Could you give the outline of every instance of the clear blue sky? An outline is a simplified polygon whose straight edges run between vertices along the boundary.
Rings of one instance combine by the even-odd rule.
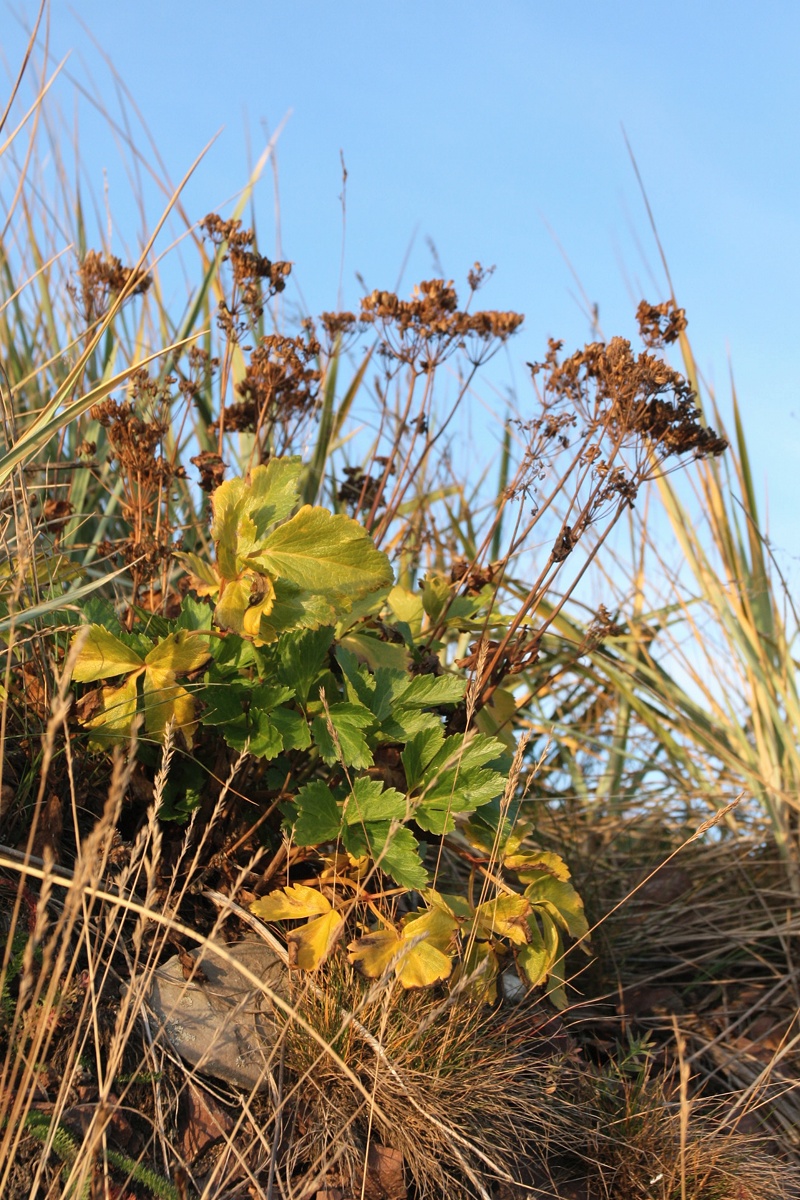
[[[576,285],[549,231],[553,230],[599,312],[603,332],[633,336],[635,303],[667,296],[662,274],[620,128],[624,126],[639,162],[701,369],[726,403],[730,355],[760,485],[769,485],[770,532],[789,576],[800,577],[800,537],[795,516],[800,488],[800,390],[797,367],[797,322],[800,305],[800,134],[800,4],[795,0],[676,0],[671,4],[519,0],[281,0],[103,0],[53,0],[50,49],[58,57],[71,50],[70,72],[93,83],[111,109],[115,104],[110,77],[91,38],[107,53],[132,92],[175,180],[216,130],[224,129],[187,193],[186,207],[198,218],[237,192],[267,137],[289,115],[278,145],[282,247],[312,312],[336,306],[341,252],[341,150],[348,170],[344,302],[357,305],[359,271],[369,287],[393,287],[410,244],[404,287],[435,272],[427,238],[433,239],[445,273],[460,282],[475,259],[498,268],[482,297],[486,305],[526,312],[526,327],[492,377],[525,393],[525,361],[541,354],[549,335],[564,337],[568,350],[589,338],[589,324],[576,298]],[[119,243],[135,244],[141,232],[111,135],[81,106],[81,142],[91,184],[100,196],[106,167]],[[0,45],[9,70],[24,42],[14,12],[31,21],[37,6],[32,0],[15,0],[0,12]],[[262,245],[275,248],[273,180],[266,176],[257,198]],[[153,193],[147,219],[158,217],[160,201]],[[73,103],[66,80],[60,89],[71,116]]]

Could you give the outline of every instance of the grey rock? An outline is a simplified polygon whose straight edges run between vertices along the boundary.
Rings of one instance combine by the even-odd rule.
[[[283,1023],[280,1014],[261,991],[255,988],[237,969],[209,949],[196,959],[204,978],[195,975],[187,982],[179,956],[174,956],[155,971],[147,1000],[148,1005],[160,1025],[161,1033],[179,1056],[198,1070],[236,1087],[259,1091],[268,1088],[270,1067]],[[260,939],[252,938],[225,947],[226,952],[284,999],[287,995],[287,973],[280,959]]]

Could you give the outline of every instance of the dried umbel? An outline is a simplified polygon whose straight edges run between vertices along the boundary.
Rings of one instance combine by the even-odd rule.
[[[670,300],[654,306],[643,299],[637,310],[636,316],[642,341],[649,348],[657,348],[677,341],[688,325],[684,308],[678,308],[674,300]]]
[[[169,430],[170,387],[176,382],[171,376],[159,383],[150,378],[145,370],[138,370],[132,377],[129,399],[123,401],[107,400],[92,407],[91,415],[105,430],[108,443],[108,462],[116,464],[123,489],[119,507],[129,534],[102,546],[106,553],[119,554],[131,570],[134,603],[143,584],[156,578],[164,570],[174,548],[170,498],[170,487],[173,481],[186,476],[185,468],[175,465],[164,452],[164,442]],[[142,411],[152,413],[150,417],[139,415]]]
[[[272,334],[264,336],[252,352],[243,377],[234,388],[241,400],[224,408],[221,417],[213,426],[216,430],[254,433],[258,436],[268,453],[282,453],[292,444],[303,420],[314,415],[318,406],[318,396],[321,373],[317,364],[320,347],[311,330],[292,338]]]
[[[225,220],[217,214],[209,214],[200,224],[200,228],[216,247],[225,247],[221,260],[230,264],[233,289],[230,303],[221,302],[217,319],[226,336],[236,339],[262,317],[265,302],[284,290],[287,278],[291,271],[291,263],[284,261],[274,262],[254,249],[255,237],[253,230],[243,229],[240,219]]]
[[[661,358],[646,352],[636,355],[627,340],[616,336],[608,344],[595,342],[559,362],[562,343],[551,340],[545,361],[531,366],[533,378],[544,375],[543,401],[544,413],[538,424],[549,436],[580,425],[579,436],[585,445],[583,460],[592,464],[596,476],[610,476],[613,458],[621,452],[633,452],[633,462],[628,463],[642,479],[641,471],[647,459],[660,463],[669,458],[689,455],[699,459],[723,453],[728,443],[702,422],[694,391],[684,377]]]
[[[401,300],[395,293],[377,290],[361,300],[361,322],[377,326],[382,336],[381,351],[387,356],[427,372],[457,350],[464,350],[472,363],[483,362],[520,327],[524,319],[523,315],[512,312],[480,311],[474,313],[459,309],[457,294],[452,282],[434,278],[416,285],[410,300]],[[486,275],[477,263],[476,269],[470,272],[471,295]]]
[[[148,272],[124,266],[118,257],[89,249],[77,271],[77,284],[69,284],[68,289],[75,302],[80,307],[87,324],[91,324],[107,312],[111,300],[127,289],[129,296],[144,294],[151,286],[152,278]]]

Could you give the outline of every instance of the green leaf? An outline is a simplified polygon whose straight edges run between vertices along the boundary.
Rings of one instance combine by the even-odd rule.
[[[546,979],[551,962],[551,954],[545,943],[538,925],[534,918],[529,920],[530,940],[519,948],[516,955],[516,960],[532,987],[539,987]]]
[[[281,736],[284,750],[305,750],[311,746],[311,733],[304,715],[286,707],[280,707],[271,711],[270,720]]]
[[[414,890],[421,890],[428,883],[428,875],[421,861],[419,844],[409,828],[402,826],[394,831],[383,848],[376,848],[375,858],[379,860],[380,869],[390,876],[400,886]]]
[[[183,597],[181,604],[181,610],[176,622],[177,628],[181,630],[203,631],[210,631],[212,626],[213,608],[203,600],[196,599],[188,594]]]
[[[408,814],[408,805],[405,797],[393,788],[385,788],[381,781],[362,777],[354,781],[352,793],[345,802],[344,811],[344,819],[348,825],[365,824],[375,821],[403,820]]]
[[[342,824],[341,810],[329,788],[320,781],[314,781],[301,788],[294,800],[298,814],[294,823],[294,838],[300,846],[317,846],[338,838]]]
[[[329,705],[328,712],[315,716],[312,722],[313,738],[324,760],[331,765],[339,760],[340,754],[344,765],[361,769],[372,765],[374,760],[364,732],[373,724],[372,714],[361,705],[344,702]],[[335,731],[336,739],[331,732],[328,721]]]
[[[73,639],[73,643],[81,636],[85,636],[73,673],[73,678],[76,682],[85,683],[108,679],[135,670],[143,665],[142,657],[126,645],[117,637],[99,625],[91,625],[86,635],[80,630]]]
[[[422,730],[412,736],[408,741],[401,755],[406,777],[409,792],[413,791],[424,782],[425,774],[425,768],[438,753],[444,743],[444,735],[439,723],[433,726]]]
[[[101,626],[108,632],[118,635],[122,634],[122,627],[117,616],[113,603],[102,597],[90,596],[82,606],[82,616],[87,624]]]
[[[406,672],[409,662],[409,652],[403,644],[385,641],[370,633],[358,631],[345,634],[341,637],[339,644],[365,662],[373,670],[384,668]]]
[[[278,641],[277,652],[281,682],[293,688],[298,701],[303,705],[308,702],[312,687],[326,663],[333,638],[333,628],[324,626],[315,630],[304,630],[284,633]],[[314,701],[318,699],[318,694],[311,697]]]

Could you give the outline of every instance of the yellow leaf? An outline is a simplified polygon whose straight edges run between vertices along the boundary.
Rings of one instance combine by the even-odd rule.
[[[381,930],[366,935],[348,944],[348,960],[357,967],[369,978],[377,978],[384,974],[404,944],[403,939],[393,930]]]
[[[395,970],[399,981],[404,988],[427,987],[448,978],[452,970],[452,959],[429,942],[427,938],[414,945],[410,945],[402,952]]]
[[[426,888],[421,894],[429,905],[443,910],[458,920],[469,920],[472,916],[472,908],[466,899],[457,895],[440,893],[433,888]]]
[[[208,635],[205,631],[199,632],[182,630],[167,636],[146,655],[145,662],[148,668],[157,668],[162,671],[170,671],[176,674],[187,673],[197,670],[209,660],[211,656],[208,647]]]
[[[475,912],[473,927],[476,938],[487,940],[494,936],[508,938],[512,943],[520,945],[528,941],[529,929],[526,919],[531,911],[531,904],[524,896],[512,895],[501,895],[480,905]]]
[[[120,687],[102,687],[103,710],[87,723],[87,727],[96,730],[98,735],[103,738],[123,739],[129,736],[132,722],[136,714],[137,704],[137,680],[143,671],[139,670],[128,677]]]
[[[175,672],[148,667],[145,673],[143,688],[145,711],[145,725],[148,732],[158,740],[163,740],[164,730],[171,719],[181,731],[189,746],[196,728],[194,700],[187,690],[175,682]]]
[[[356,940],[348,946],[349,960],[369,978],[381,977],[391,966],[403,988],[426,987],[449,977],[452,969],[452,957],[435,944],[433,938],[449,947],[456,924],[450,918],[446,941],[436,923],[449,918],[438,910],[431,910],[422,917],[405,925],[401,935],[390,929],[374,932]]]
[[[73,673],[73,680],[82,683],[108,679],[137,669],[143,665],[141,656],[100,625],[91,625],[86,635],[80,630],[73,639],[73,644],[78,637],[85,636]]]
[[[527,883],[539,878],[543,873],[553,876],[556,880],[565,881],[571,877],[570,871],[563,859],[555,852],[539,851],[520,854],[513,854],[504,858],[503,865],[507,868],[515,871],[523,882]]]
[[[272,892],[268,895],[253,902],[250,907],[254,914],[268,921],[276,921],[303,918],[332,912],[332,907],[328,899],[317,890],[301,884],[294,884]]]
[[[294,930],[287,935],[287,941],[296,947],[296,965],[305,970],[314,970],[325,960],[339,936],[344,926],[343,918],[336,911],[329,911],[325,915],[314,918],[301,927]]]
[[[184,566],[187,572],[191,586],[198,596],[214,596],[220,591],[220,579],[215,566],[194,553],[175,552],[175,556]]]
[[[258,637],[262,618],[272,611],[275,601],[275,591],[271,580],[268,576],[254,572],[246,572],[241,578],[233,579],[227,582],[215,610],[215,621],[220,626],[251,637]]]
[[[407,940],[424,934],[428,944],[443,952],[447,951],[453,946],[455,937],[459,926],[458,920],[443,908],[433,907],[421,915],[414,915],[405,918],[403,924],[403,938]]]

